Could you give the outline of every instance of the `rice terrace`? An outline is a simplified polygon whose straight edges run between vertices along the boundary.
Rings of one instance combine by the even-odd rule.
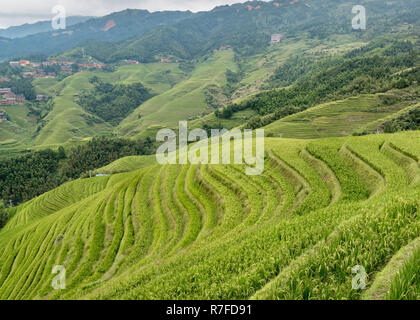
[[[197,318],[205,312],[217,315],[251,315],[251,305],[234,303],[245,300],[420,300],[420,2],[413,0],[359,0],[253,1],[238,3],[231,1],[197,1],[194,8],[179,4],[173,6],[180,11],[163,11],[159,0],[151,10],[127,9],[124,0],[113,2],[112,10],[92,7],[83,14],[77,10],[80,1],[72,0],[65,11],[57,6],[53,23],[39,19],[31,23],[0,23],[0,300],[96,300],[233,301],[232,305],[214,304],[207,311],[197,305],[165,304],[165,314]],[[14,7],[10,0],[3,10]]]

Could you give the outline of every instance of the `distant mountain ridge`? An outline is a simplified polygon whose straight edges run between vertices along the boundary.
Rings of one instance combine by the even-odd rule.
[[[173,11],[153,12],[129,9],[99,18],[92,19],[69,27],[65,30],[37,34],[5,42],[0,42],[0,60],[32,54],[58,54],[70,49],[83,45],[90,56],[107,63],[129,58],[136,59],[142,62],[150,62],[169,57],[191,60],[199,57],[221,46],[232,45],[238,53],[254,54],[270,45],[270,40],[273,33],[282,34],[286,37],[306,36],[310,38],[322,39],[335,34],[347,34],[357,32],[366,40],[376,37],[378,32],[382,34],[391,32],[396,23],[418,23],[420,8],[418,0],[392,0],[385,2],[381,0],[360,0],[358,4],[365,6],[368,13],[369,28],[363,32],[352,30],[352,8],[354,4],[347,0],[309,0],[301,1],[278,0],[270,2],[252,1],[216,7],[212,10],[195,13],[188,11]]]
[[[376,37],[380,34],[390,33],[395,24],[404,22],[418,24],[413,17],[420,15],[420,3],[416,0],[392,0],[385,3],[381,0],[360,0],[359,4],[364,5],[369,14],[369,28],[363,32],[353,30],[351,21],[354,16],[352,12],[353,4],[347,0],[321,0],[293,1],[279,0],[270,2],[260,1],[252,1],[217,7],[210,11],[197,13],[173,25],[160,26],[145,33],[118,43],[102,45],[94,42],[87,44],[86,49],[90,55],[102,61],[113,62],[128,58],[137,59],[142,62],[152,62],[168,57],[191,60],[196,59],[221,46],[232,46],[238,54],[252,55],[262,51],[269,46],[272,34],[282,34],[285,38],[305,37],[321,40],[335,34],[358,34],[361,39],[368,40]]]
[[[48,32],[52,32],[53,30],[51,20],[46,20],[30,24],[28,23],[21,25],[17,26],[13,26],[4,29],[0,29],[0,37],[2,37],[10,39],[21,38],[39,33]],[[67,26],[71,26],[80,23],[84,22],[95,17],[91,16],[70,16],[72,17],[67,17],[66,22]]]
[[[111,14],[103,17],[90,19],[81,23],[74,24],[64,30],[55,30],[48,32],[38,33],[21,38],[11,39],[9,41],[0,43],[0,60],[9,59],[34,54],[41,54],[48,55],[58,53],[75,47],[88,41],[95,40],[105,42],[115,42],[144,34],[154,28],[165,25],[172,25],[194,14],[190,11],[152,12],[141,10],[127,9],[127,10]]]

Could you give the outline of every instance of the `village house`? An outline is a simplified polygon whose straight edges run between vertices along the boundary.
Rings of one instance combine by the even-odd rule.
[[[24,67],[25,66],[29,66],[31,62],[27,60],[20,60],[19,65]]]
[[[135,60],[124,60],[126,64],[139,64],[139,61]]]
[[[36,101],[47,101],[51,98],[49,96],[39,95],[36,96]]]
[[[0,88],[0,95],[10,93],[12,93],[11,88]]]
[[[0,83],[3,82],[9,82],[10,80],[10,79],[5,77],[1,77],[0,79]]]
[[[16,95],[12,92],[10,88],[0,88],[0,105],[16,105],[22,103],[23,103],[26,101],[24,97],[20,95]]]
[[[20,95],[18,95],[17,97],[16,95],[16,100],[17,104],[20,104],[25,102],[26,100],[24,96]]]
[[[170,63],[171,61],[170,60],[166,58],[163,58],[159,61],[162,63]]]
[[[226,45],[228,46],[222,46],[219,48],[218,49],[214,49],[213,52],[224,51],[229,50],[233,50],[233,47],[230,45]]]
[[[80,69],[81,68],[88,69],[100,69],[106,66],[104,65],[106,64],[100,63],[86,63],[88,64],[84,63],[86,64],[79,64]]]
[[[35,76],[35,72],[23,72],[22,74],[23,78],[28,79],[33,78]]]
[[[14,93],[10,92],[11,93],[6,93],[2,95],[4,97],[2,98],[9,99],[15,99],[16,97],[16,95]]]
[[[284,37],[284,35],[282,34],[273,34],[271,37],[271,45],[277,44],[281,42],[281,41]]]
[[[72,68],[71,66],[63,65],[60,68],[60,70],[66,73],[70,74],[74,73],[72,72]]]

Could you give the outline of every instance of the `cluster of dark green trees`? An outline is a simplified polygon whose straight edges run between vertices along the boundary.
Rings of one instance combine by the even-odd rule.
[[[113,125],[117,125],[130,113],[144,102],[154,96],[141,83],[137,83],[130,85],[121,85],[123,84],[114,85],[102,81],[96,76],[90,79],[90,81],[94,86],[93,90],[86,91],[80,96],[79,103],[86,111],[97,116],[107,122]]]
[[[393,88],[401,89],[407,87],[416,82],[420,83],[420,75],[416,67],[419,63],[419,52],[412,43],[405,41],[379,41],[367,48],[359,49],[344,56],[320,60],[304,58],[292,58],[283,66],[277,69],[272,79],[274,85],[292,86],[290,88],[276,89],[263,92],[250,99],[240,103],[231,105],[221,111],[216,112],[216,116],[223,118],[230,118],[235,112],[246,109],[251,109],[257,112],[258,116],[252,119],[247,123],[247,127],[254,129],[268,124],[280,118],[306,109],[321,103],[340,99],[361,94],[385,92]],[[413,68],[412,71],[404,72],[401,71]]]
[[[9,81],[0,83],[0,88],[11,88],[13,93],[24,96],[26,100],[28,100],[32,101],[36,99],[36,93],[31,80],[27,79],[25,79],[16,76]],[[0,70],[0,74],[6,75],[9,73],[1,73],[1,71]]]
[[[29,153],[25,155],[7,159],[2,159],[0,163],[0,198],[7,202],[11,201],[15,205],[29,200],[37,196],[55,188],[64,183],[71,180],[86,176],[89,171],[102,167],[122,157],[134,155],[138,155],[151,154],[154,150],[154,145],[151,139],[133,141],[127,139],[100,137],[92,140],[85,144],[70,148],[66,151],[62,146],[56,151],[49,149]]]
[[[385,122],[382,126],[384,133],[392,133],[401,131],[416,130],[420,130],[420,108],[416,108],[404,113],[389,121]]]

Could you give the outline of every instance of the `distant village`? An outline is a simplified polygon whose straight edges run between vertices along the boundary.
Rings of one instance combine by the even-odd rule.
[[[26,101],[24,96],[14,94],[10,88],[0,88],[0,105],[6,106],[7,105],[15,105],[23,103]]]
[[[83,70],[94,69],[103,69],[106,65],[102,63],[76,63],[72,61],[63,61],[52,59],[46,61],[40,62],[35,62],[27,60],[13,61],[10,62],[10,67],[15,68],[21,67],[25,69],[22,73],[22,77],[27,79],[50,78],[56,78],[57,76],[56,72],[47,72],[48,67],[58,66],[59,70],[68,75],[71,75],[75,73]]]
[[[15,68],[20,67],[24,69],[21,73],[22,77],[28,79],[51,78],[56,78],[57,74],[54,72],[48,72],[52,67],[59,68],[59,70],[65,74],[70,75],[83,70],[100,69],[104,68],[106,64],[97,62],[89,63],[78,63],[71,61],[63,61],[54,59],[50,59],[42,62],[35,62],[27,60],[13,61],[10,62],[10,67]],[[0,88],[0,105],[17,105],[25,102],[25,97],[14,94],[10,88]],[[270,44],[275,45],[281,42],[285,36],[282,34],[272,34],[271,37]],[[159,62],[162,63],[176,63],[183,62],[183,60],[173,60],[169,58],[161,58]],[[229,45],[225,45],[213,50],[215,52],[233,50],[233,47]],[[128,65],[136,65],[141,63],[137,60],[129,59],[121,61]],[[36,101],[48,101],[49,97],[37,94]],[[0,115],[1,122],[6,120],[6,115],[4,110]],[[0,77],[0,87],[2,82],[8,82],[11,80],[5,77]]]

